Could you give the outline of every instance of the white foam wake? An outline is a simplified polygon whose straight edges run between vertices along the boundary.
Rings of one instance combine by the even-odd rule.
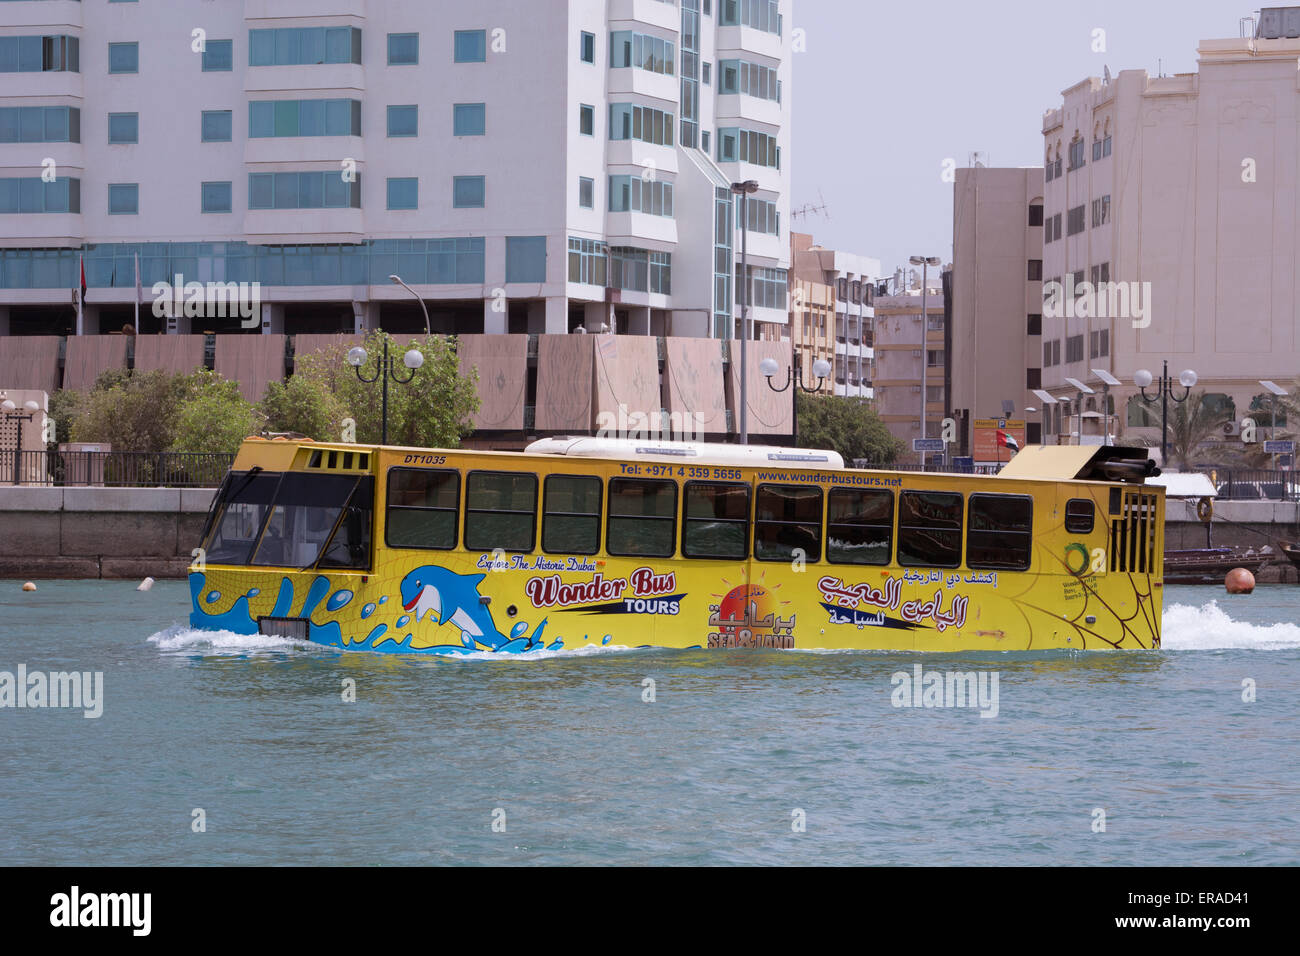
[[[156,645],[160,651],[171,652],[257,653],[262,652],[287,651],[307,647],[305,643],[275,636],[259,635],[245,635],[223,630],[201,630],[178,624],[149,636],[148,642]]]
[[[1300,624],[1282,622],[1266,625],[1234,620],[1213,600],[1199,607],[1175,603],[1165,608],[1162,621],[1162,649],[1169,650],[1247,649],[1274,650],[1300,648]]]

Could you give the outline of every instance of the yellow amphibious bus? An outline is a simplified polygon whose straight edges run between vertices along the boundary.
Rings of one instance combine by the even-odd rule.
[[[190,578],[193,627],[285,636],[349,650],[428,654],[505,653],[605,645],[691,648],[893,649],[915,651],[1153,648],[1160,646],[1164,489],[1143,482],[1157,471],[1140,448],[1030,446],[995,476],[846,469],[837,453],[802,449],[589,438],[552,438],[534,442],[524,453],[408,448],[248,438],[214,499]]]

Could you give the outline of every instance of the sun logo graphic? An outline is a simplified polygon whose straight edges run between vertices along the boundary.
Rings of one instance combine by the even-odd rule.
[[[769,588],[759,584],[733,586],[717,605],[710,605],[708,648],[727,647],[750,648],[761,647],[794,648],[795,614],[784,620],[777,614],[780,602]]]

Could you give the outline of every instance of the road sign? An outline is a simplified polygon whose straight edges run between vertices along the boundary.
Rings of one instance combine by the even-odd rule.
[[[945,447],[944,439],[932,438],[914,438],[912,441],[912,450],[915,452],[943,452]]]
[[[1266,454],[1294,454],[1295,450],[1295,442],[1292,440],[1266,440],[1263,444],[1263,449]]]
[[[1015,439],[1020,449],[1026,446],[1026,425],[1023,420],[1003,419],[975,419],[973,423],[973,456],[977,461],[993,463],[997,461],[1006,462],[1015,454],[1010,450],[997,444],[997,431],[1001,430]]]
[[[954,471],[963,472],[973,472],[974,468],[974,460],[973,456],[954,456],[952,459],[952,466]]]

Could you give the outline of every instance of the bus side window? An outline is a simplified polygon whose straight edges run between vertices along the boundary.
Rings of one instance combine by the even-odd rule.
[[[1028,570],[1031,561],[1032,540],[1033,498],[1028,496],[992,494],[972,494],[969,499],[969,510],[967,544],[967,565],[974,569]]]
[[[1092,499],[1073,498],[1067,501],[1065,511],[1065,528],[1067,532],[1078,534],[1087,534],[1093,531],[1095,519],[1095,505]]]
[[[671,480],[628,478],[610,478],[606,550],[610,555],[646,557],[672,557],[674,552],[677,494],[677,483]]]
[[[456,470],[391,468],[388,473],[387,508],[385,526],[385,540],[388,547],[448,550],[456,548],[458,524],[460,475]]]
[[[881,490],[865,490],[850,488],[834,488],[829,492],[827,510],[827,560],[833,563],[876,565],[888,565],[892,554],[894,506],[892,492]]]
[[[899,497],[898,564],[905,567],[959,567],[961,560],[962,514],[962,495],[958,493],[940,492],[902,491]]]
[[[684,523],[682,535],[682,553],[684,557],[720,559],[743,559],[748,555],[749,485],[740,484],[689,481],[685,486]]]
[[[589,476],[551,475],[545,478],[542,532],[542,550],[547,553],[560,554],[591,555],[599,552],[601,508],[601,479]]]
[[[475,471],[468,474],[466,482],[464,543],[467,550],[488,552],[500,549],[507,552],[532,552],[535,543],[538,476],[532,473]]]
[[[754,555],[758,560],[790,562],[796,558],[796,548],[807,562],[820,561],[822,508],[822,490],[816,487],[762,484],[757,487],[754,540]]]

